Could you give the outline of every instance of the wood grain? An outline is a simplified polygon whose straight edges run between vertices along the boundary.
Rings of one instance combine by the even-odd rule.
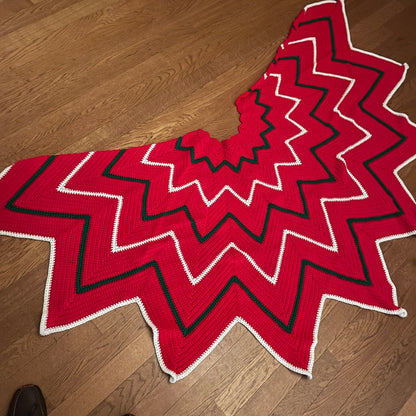
[[[164,141],[201,127],[222,141],[237,132],[239,117],[234,105],[235,99],[262,75],[306,0],[30,0],[2,0],[0,7],[0,171],[20,159],[39,155],[114,149]],[[3,379],[0,394],[0,413],[5,414],[13,391],[23,383],[38,383],[44,391],[50,416],[116,416],[130,412],[145,416],[208,415],[218,416],[285,415],[406,416],[416,414],[416,308],[415,303],[416,237],[382,243],[382,249],[401,304],[410,313],[407,319],[386,316],[333,301],[326,301],[320,328],[313,379],[309,380],[291,372],[276,362],[244,327],[236,326],[194,372],[173,386],[157,364],[152,343],[152,335],[135,305],[126,306],[69,331],[41,337],[38,332],[49,253],[48,243],[0,237],[0,373]],[[407,78],[388,103],[394,110],[408,113],[411,119],[416,120],[416,55],[414,29],[416,3],[412,0],[345,0],[354,46],[410,64]],[[416,194],[416,161],[399,172],[412,194]]]
[[[398,415],[399,416],[409,416],[414,415],[415,412],[416,414],[416,392],[412,394],[412,395],[400,411]]]

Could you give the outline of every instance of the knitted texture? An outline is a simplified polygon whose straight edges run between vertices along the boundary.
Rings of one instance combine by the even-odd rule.
[[[380,242],[416,233],[416,210],[414,200],[397,174],[400,169],[415,158],[416,129],[406,116],[388,109],[387,101],[403,81],[408,66],[356,49],[351,46],[343,2],[325,1],[307,6],[294,22],[288,36],[262,78],[235,101],[242,118],[238,134],[221,143],[201,129],[166,142],[123,150],[37,157],[15,163],[0,174],[0,234],[49,241],[51,250],[40,333],[47,334],[71,328],[120,306],[136,301],[153,332],[156,351],[162,369],[171,375],[171,382],[184,377],[207,355],[236,323],[244,324],[277,360],[296,372],[311,376],[318,326],[325,299],[331,298],[388,314],[406,316],[406,311],[398,306],[396,292],[382,256]]]

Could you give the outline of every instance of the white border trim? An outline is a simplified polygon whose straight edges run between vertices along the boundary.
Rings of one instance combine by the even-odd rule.
[[[338,2],[335,0],[323,0],[325,1],[321,1],[309,4],[305,6],[303,10],[306,12],[308,9],[313,7],[325,4],[335,4]]]
[[[363,308],[403,317],[408,313],[403,309],[389,310],[357,302],[344,298],[328,294],[322,296],[315,323],[309,361],[307,370],[296,367],[285,360],[274,351],[264,340],[245,320],[238,316],[233,319],[204,353],[182,373],[177,374],[167,368],[164,362],[159,342],[159,333],[158,329],[151,320],[140,298],[136,297],[105,308],[70,324],[51,328],[47,328],[47,321],[50,291],[55,260],[56,242],[54,238],[38,235],[34,235],[0,230],[0,234],[13,237],[34,239],[49,242],[51,246],[47,280],[44,295],[44,302],[40,328],[40,334],[45,335],[69,329],[102,315],[113,309],[132,303],[137,302],[145,320],[152,329],[155,348],[157,357],[162,370],[171,375],[171,383],[185,377],[201,362],[206,358],[237,322],[244,325],[269,352],[282,364],[293,371],[312,377],[312,371],[315,347],[318,341],[318,331],[323,308],[326,299],[333,299]],[[118,222],[122,204],[122,196],[116,195],[79,191],[67,188],[67,183],[92,156],[92,151],[65,179],[59,186],[57,190],[66,193],[90,195],[118,199],[118,204],[112,242],[112,248],[113,252],[119,251],[169,236],[174,239],[176,248],[180,253],[179,242],[172,231],[132,245],[123,247],[117,247],[117,238]],[[376,240],[377,249],[388,281],[392,288],[393,304],[397,305],[396,289],[390,277],[380,246],[382,242],[405,237],[416,234],[416,230],[405,233],[384,237]],[[404,79],[408,66],[404,64],[405,69],[402,78],[386,99],[383,106],[392,113],[404,117],[411,125],[416,126],[409,119],[407,115],[396,112],[387,107],[387,103]],[[387,58],[365,51],[353,48],[350,41],[348,24],[343,1],[341,1],[350,47],[355,50],[392,62],[400,66],[400,64]],[[412,200],[415,200],[398,175],[398,171],[416,158],[416,154],[404,162],[393,171],[399,182]],[[245,254],[250,262],[250,257],[231,242],[218,256],[222,256],[230,248],[234,248]],[[310,241],[330,250],[336,250],[336,244],[332,234],[332,246],[327,246],[318,242]],[[362,190],[362,194],[354,197],[356,199],[366,197],[365,191],[358,182],[347,169],[348,173]],[[330,231],[332,230],[325,209],[325,202],[333,200],[322,198],[321,204],[326,216]],[[346,93],[334,109],[340,116],[356,124],[354,120],[348,118],[340,113],[337,107],[346,95]],[[345,163],[341,156],[358,144],[354,144],[336,156]],[[305,7],[305,11],[310,7],[326,3],[335,3],[332,1],[322,1]],[[1,171],[0,180],[9,172],[12,166]],[[368,138],[366,130],[357,125],[356,126],[366,133],[365,137],[358,143],[360,144]],[[201,275],[195,279],[191,280],[191,284],[195,284],[205,275]],[[290,43],[310,40],[316,49],[314,38],[309,38]],[[338,75],[314,72],[321,75],[332,76]],[[285,115],[288,118],[294,107]],[[280,83],[279,74],[272,74],[278,78]],[[296,235],[309,241],[307,237]],[[206,268],[206,275],[209,271],[211,267]],[[185,265],[184,270],[190,272]],[[341,200],[348,200],[348,198],[342,198]],[[184,258],[180,255],[182,262]],[[290,230],[285,230],[289,234]]]
[[[8,172],[9,172],[13,165],[10,166],[5,168],[0,174],[0,180],[5,176],[6,176]]]

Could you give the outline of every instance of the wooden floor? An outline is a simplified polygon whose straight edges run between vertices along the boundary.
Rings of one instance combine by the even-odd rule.
[[[210,131],[212,136],[223,139],[236,133],[239,120],[233,101],[262,75],[306,0],[0,0],[0,171],[17,160],[39,155],[123,148],[166,140],[199,128]],[[274,360],[246,329],[237,325],[205,361],[187,378],[172,385],[159,368],[153,348],[151,334],[135,305],[126,306],[71,330],[44,337],[38,335],[49,250],[47,243],[0,237],[0,414],[5,414],[12,392],[23,383],[37,383],[43,388],[51,416],[118,415],[133,411],[137,416],[164,415],[275,415],[347,415],[416,415],[416,304],[415,300],[416,238],[409,238],[383,244],[386,262],[397,288],[400,304],[408,310],[409,318],[401,319],[331,301],[326,303],[321,324],[313,380],[294,374]],[[415,30],[416,2],[412,0],[346,0],[354,46],[410,64],[407,79],[389,103],[394,110],[408,113],[416,121],[416,59]],[[411,192],[416,195],[416,166],[414,162],[399,172]]]

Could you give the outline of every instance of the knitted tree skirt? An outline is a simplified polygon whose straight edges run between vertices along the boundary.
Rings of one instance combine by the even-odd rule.
[[[72,328],[121,306],[135,302],[153,331],[155,348],[161,368],[175,381],[186,376],[206,357],[236,323],[242,323],[276,359],[293,371],[311,376],[320,317],[325,300],[329,298],[404,318],[406,311],[398,306],[396,292],[383,259],[380,242],[416,234],[416,205],[397,173],[416,156],[416,127],[406,115],[393,112],[386,104],[403,80],[408,66],[352,47],[343,2],[325,1],[307,6],[294,21],[287,39],[282,43],[267,70],[255,84],[235,101],[242,118],[238,134],[221,143],[201,129],[162,143],[121,150],[38,157],[17,162],[0,174],[0,234],[50,242],[50,259],[40,331],[44,335]]]

